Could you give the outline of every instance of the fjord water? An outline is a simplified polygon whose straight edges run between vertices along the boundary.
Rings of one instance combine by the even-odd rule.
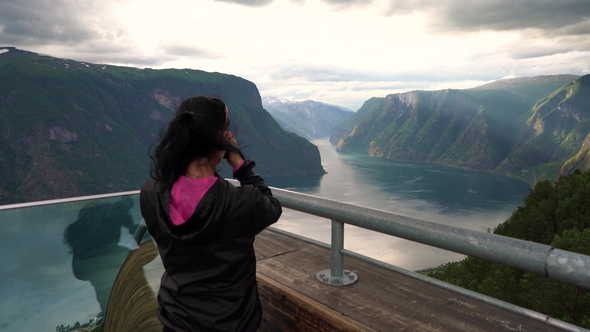
[[[499,175],[421,163],[399,162],[362,155],[339,154],[327,139],[311,141],[319,147],[323,167],[328,173],[322,177],[298,177],[279,179],[267,179],[269,185],[413,217],[443,224],[485,232],[506,220],[518,205],[523,204],[523,198],[530,193],[530,186],[524,181]],[[406,269],[414,270],[437,266],[447,262],[460,260],[466,256],[417,243],[351,226],[345,225],[345,248]],[[276,227],[324,242],[330,243],[330,221],[325,219],[286,209]]]

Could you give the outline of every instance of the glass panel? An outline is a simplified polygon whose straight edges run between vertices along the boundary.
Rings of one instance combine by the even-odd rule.
[[[142,220],[139,209],[138,194],[108,198],[6,210],[0,210],[0,281],[0,331],[66,331],[78,327],[99,325],[104,317],[112,286],[119,270],[129,253],[137,247],[132,235],[138,223]]]

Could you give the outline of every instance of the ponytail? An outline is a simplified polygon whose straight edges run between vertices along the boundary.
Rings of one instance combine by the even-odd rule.
[[[226,105],[219,98],[199,97],[192,97],[183,101],[178,108],[175,118],[171,120],[166,129],[160,133],[159,142],[153,154],[150,154],[151,164],[151,177],[165,187],[170,187],[179,177],[185,173],[190,163],[197,159],[210,157],[216,151],[236,152],[245,159],[242,151],[227,141],[224,134],[229,124]]]

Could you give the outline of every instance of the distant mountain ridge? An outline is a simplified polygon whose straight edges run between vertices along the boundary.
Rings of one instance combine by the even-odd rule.
[[[299,102],[273,97],[264,97],[262,100],[263,107],[275,118],[282,128],[286,130],[308,139],[312,139],[328,137],[334,128],[345,120],[354,115],[352,111],[342,107],[315,101],[309,100]]]
[[[294,134],[282,130],[278,124],[262,107],[260,94],[253,83],[235,76],[187,69],[152,70],[87,63],[66,59],[61,59],[7,47],[0,47],[0,166],[0,204],[4,204],[138,189],[148,177],[149,166],[148,151],[162,128],[173,117],[175,107],[185,98],[196,95],[218,96],[228,105],[232,127],[237,129],[237,138],[246,155],[257,162],[256,172],[265,176],[280,176],[324,173],[317,147]],[[229,167],[221,167],[224,176],[232,176]]]
[[[361,153],[390,159],[425,162],[504,174],[521,178],[531,183],[544,179],[554,179],[560,173],[566,174],[576,166],[588,167],[590,157],[586,154],[590,146],[590,128],[589,75],[581,77],[573,75],[556,75],[502,80],[471,89],[461,90],[414,91],[370,99],[363,106],[363,111],[353,125],[343,129],[344,124],[335,128],[330,139],[333,143],[338,140],[337,151]]]

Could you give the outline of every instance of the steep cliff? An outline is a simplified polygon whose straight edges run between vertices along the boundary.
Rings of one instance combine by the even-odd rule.
[[[559,89],[537,102],[531,110],[531,115],[520,129],[518,133],[519,142],[509,157],[498,166],[497,171],[521,177],[533,182],[543,179],[554,178],[559,174],[568,175],[575,169],[587,170],[589,165],[587,153],[589,148],[590,122],[590,75],[585,75],[574,82]]]
[[[354,128],[350,133],[338,142],[337,151],[361,153],[392,159],[426,162],[499,173],[520,177],[530,182],[556,176],[560,171],[567,172],[575,165],[587,165],[586,150],[583,143],[590,131],[587,122],[590,105],[587,88],[589,76],[557,75],[532,78],[503,80],[472,89],[463,90],[419,91],[390,95],[378,103]]]
[[[221,97],[228,105],[232,127],[237,128],[237,139],[247,156],[257,161],[257,171],[263,175],[277,176],[299,174],[323,174],[318,148],[306,140],[281,129],[277,123],[262,107],[260,94],[254,84],[236,76],[192,70],[162,70],[142,69],[93,64],[41,55],[12,48],[0,48],[5,51],[0,54],[0,198],[0,204],[138,189],[148,176],[149,166],[148,150],[167,121],[173,117],[174,109],[184,98],[195,95],[209,95]]]

